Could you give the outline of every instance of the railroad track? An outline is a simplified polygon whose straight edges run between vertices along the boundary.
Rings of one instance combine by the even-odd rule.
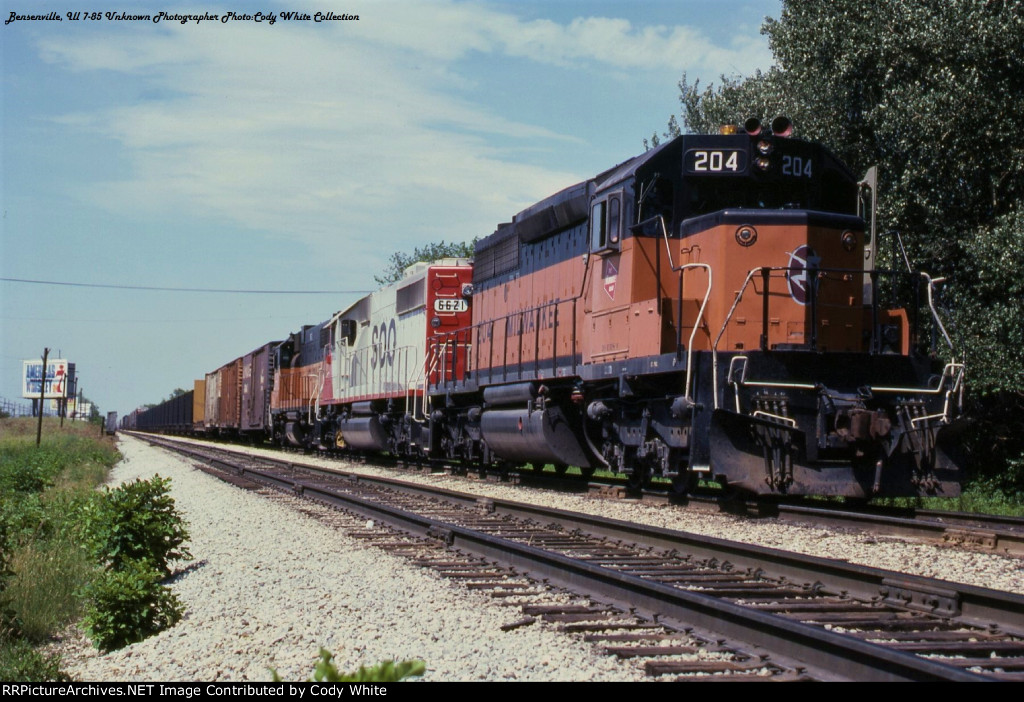
[[[910,538],[977,550],[1020,557],[1024,555],[1024,519],[991,515],[920,510],[879,510],[875,509],[853,510],[831,507],[816,507],[801,505],[744,503],[743,510],[783,520],[825,526],[851,528],[881,535]]]
[[[598,494],[602,497],[616,499],[636,499],[656,503],[675,504],[689,508],[761,519],[770,518],[816,527],[852,529],[882,536],[912,540],[983,552],[1024,558],[1024,518],[906,508],[851,507],[835,505],[792,504],[780,501],[749,500],[734,496],[725,497],[713,493],[676,496],[669,490],[648,489],[641,492],[629,489],[625,479],[609,478],[587,479],[580,476],[560,475],[532,470],[488,472],[482,476],[497,480],[513,480],[522,485],[580,493]],[[397,460],[389,463],[376,456],[373,461],[392,467],[419,467]],[[436,464],[436,468],[449,469],[453,467]]]
[[[258,481],[335,506],[356,515],[352,534],[414,560],[522,608],[522,626],[539,617],[584,635],[616,657],[640,658],[647,674],[686,676],[697,674],[768,675],[786,679],[921,680],[1024,680],[1024,597],[666,530],[405,483],[303,466],[288,460],[205,456],[235,481]],[[385,523],[401,532],[359,529],[359,520]],[[541,592],[549,593],[551,600],[535,600]]]
[[[674,495],[670,489],[646,489],[641,492],[629,489],[626,480],[613,478],[586,479],[525,471],[518,474],[520,483],[540,487],[554,487],[566,490],[600,492],[604,496],[684,505],[688,507],[761,518],[772,518],[809,525],[856,529],[880,535],[921,540],[940,544],[1014,556],[1024,556],[1024,518],[908,508],[853,507],[832,504],[790,503],[782,501],[754,500],[708,492],[681,496]]]

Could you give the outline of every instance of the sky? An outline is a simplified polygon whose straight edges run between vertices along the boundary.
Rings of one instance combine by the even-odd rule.
[[[22,359],[39,359],[45,347],[76,364],[82,391],[105,411],[125,412],[156,401],[262,344],[326,319],[377,287],[374,279],[392,253],[439,241],[467,241],[487,235],[526,206],[642,152],[643,141],[679,112],[678,83],[683,74],[703,85],[768,69],[773,62],[760,24],[780,12],[780,0],[709,0],[460,2],[449,0],[395,0],[259,3],[106,2],[0,0],[2,111],[0,156],[0,398],[21,402]],[[117,19],[106,14],[151,15],[218,15],[217,21]],[[357,20],[315,20],[317,12],[359,16]],[[286,12],[309,14],[310,20],[284,19]],[[16,19],[54,13],[62,20]],[[194,289],[271,292],[199,292]]]

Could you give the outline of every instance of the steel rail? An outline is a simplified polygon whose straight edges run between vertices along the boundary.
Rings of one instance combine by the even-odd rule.
[[[717,598],[676,588],[524,544],[422,516],[397,508],[296,480],[293,489],[306,497],[347,509],[419,535],[441,539],[450,547],[467,551],[482,557],[495,559],[553,583],[611,599],[623,606],[645,610],[661,621],[668,619],[711,630],[853,680],[893,681],[955,680],[960,681],[986,680],[985,676],[931,662],[915,655],[893,650],[820,628],[758,611]],[[532,514],[537,517],[554,516],[554,511],[536,510],[520,505],[520,515]],[[495,509],[508,510],[509,504],[495,502]],[[260,472],[246,467],[244,474],[255,476]],[[356,476],[351,480],[364,481],[366,477]],[[586,519],[592,527],[597,521]]]
[[[882,597],[897,584],[904,594],[913,593],[925,600],[932,600],[937,593],[955,602],[956,611],[952,613],[978,624],[998,623],[1001,628],[1015,635],[1024,636],[1024,596],[974,586],[918,576],[706,536],[497,498],[486,498],[496,512],[517,518],[557,524],[567,531],[579,531],[611,539],[629,539],[650,547],[688,552],[697,557],[729,560],[738,569],[770,569],[769,575],[800,582],[826,581],[830,588],[866,599]],[[261,461],[291,468],[341,476],[404,491],[473,505],[480,502],[481,496],[390,478],[371,476],[296,462],[260,457]],[[286,481],[280,481],[282,487],[293,487]],[[257,470],[251,470],[254,475],[262,474]]]
[[[569,588],[578,588],[672,620],[709,629],[851,679],[866,680],[986,680],[987,676],[948,666],[914,655],[707,595],[681,589],[521,543],[419,515],[302,480],[273,477],[274,483],[307,497],[344,508],[424,536],[442,539],[446,544],[504,562]],[[934,600],[957,610],[941,613],[986,622],[1007,618],[1007,608],[1016,609],[1018,616],[1002,629],[1023,631],[1024,597],[910,576],[722,540],[501,500],[486,500],[496,511],[523,519],[552,521],[567,530],[580,530],[617,539],[635,539],[647,546],[685,550],[695,555],[728,560],[738,569],[768,569],[773,577],[783,576],[792,580],[825,578],[829,590],[844,589],[873,600],[894,594],[895,599],[909,599],[910,608],[926,609]],[[348,474],[349,481],[381,484],[411,492],[476,504],[481,498],[393,480]],[[234,469],[244,475],[268,480],[266,471],[244,466]]]
[[[974,545],[986,551],[1024,557],[1024,530],[1014,530],[1003,526],[997,518],[954,513],[946,515],[935,512],[917,512],[910,516],[897,516],[792,505],[778,505],[772,516],[776,518],[833,526],[851,527],[872,533],[904,536],[948,543]],[[971,524],[972,519],[979,524]],[[1012,524],[1012,520],[1007,520],[1007,524]]]

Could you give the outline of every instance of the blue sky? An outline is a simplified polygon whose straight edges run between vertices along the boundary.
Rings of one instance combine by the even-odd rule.
[[[641,152],[642,142],[678,111],[678,82],[683,72],[706,83],[769,68],[772,58],[759,28],[765,16],[779,16],[779,0],[472,2],[385,0],[319,3],[97,3],[0,0],[3,17],[57,11],[64,21],[16,21],[0,26],[2,61],[2,142],[0,158],[0,277],[106,285],[257,290],[332,290],[338,294],[290,295],[171,292],[43,285],[0,281],[0,396],[20,401],[21,359],[37,358],[46,346],[77,363],[83,390],[105,410],[123,412],[166,395],[239,355],[344,308],[374,286],[373,275],[392,253],[435,241],[467,241],[488,234],[526,205]],[[140,13],[276,13],[276,23],[236,20],[222,22],[70,21],[67,12],[87,11]],[[285,11],[359,14],[359,21],[289,22],[279,17]]]

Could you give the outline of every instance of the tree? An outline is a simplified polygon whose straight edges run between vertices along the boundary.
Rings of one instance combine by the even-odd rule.
[[[878,164],[880,226],[899,230],[914,266],[947,278],[945,296],[953,315],[952,329],[966,351],[976,422],[967,438],[977,465],[986,460],[1002,487],[1024,492],[1024,300],[1020,268],[1024,248],[1024,143],[1019,136],[1024,126],[1024,4],[1019,0],[976,2],[972,0],[785,0],[779,19],[768,19],[762,27],[778,65],[744,79],[723,79],[718,87],[680,81],[682,120],[688,131],[706,132],[756,116],[768,119],[782,113],[792,118],[800,136],[826,143],[858,173]]]
[[[411,253],[396,252],[391,255],[388,265],[380,275],[374,276],[374,280],[381,285],[385,285],[400,280],[405,269],[416,262],[433,262],[445,258],[472,258],[474,253],[474,246],[477,240],[475,239],[471,242],[453,242],[449,243],[442,241],[415,248]]]

